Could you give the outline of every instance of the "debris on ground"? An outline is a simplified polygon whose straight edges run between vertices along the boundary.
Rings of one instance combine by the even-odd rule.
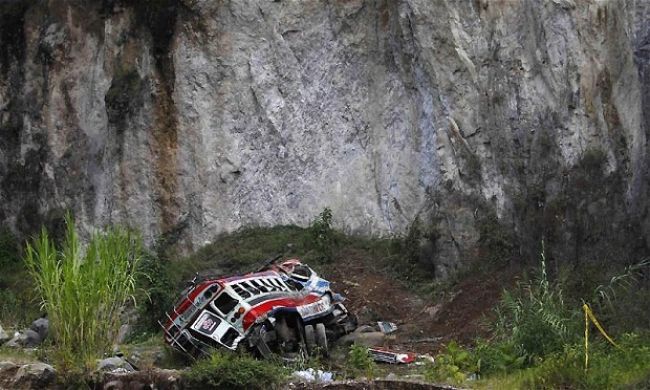
[[[307,383],[328,383],[333,382],[334,378],[334,374],[332,372],[319,370],[314,370],[313,368],[309,368],[305,370],[294,371],[291,376],[298,379],[302,382]]]
[[[369,348],[368,350],[370,355],[374,361],[392,364],[407,364],[415,362],[417,355],[414,353],[404,353],[392,351],[387,349],[379,348],[374,348]]]
[[[394,333],[398,329],[396,324],[392,322],[383,321],[379,321],[378,320],[377,325],[380,331],[385,334],[389,334]]]
[[[321,354],[327,356],[329,343],[356,329],[356,320],[343,305],[344,297],[330,289],[330,282],[322,278],[311,268],[297,259],[290,259],[276,265],[277,256],[256,272],[236,276],[209,278],[200,281],[194,280],[182,294],[163,326],[166,342],[176,349],[195,357],[207,354],[214,348],[224,348],[230,350],[245,348],[260,356],[267,358],[278,355],[287,360],[298,359],[305,355]]]

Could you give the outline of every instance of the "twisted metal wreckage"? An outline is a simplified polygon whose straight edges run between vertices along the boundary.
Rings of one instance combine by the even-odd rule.
[[[209,353],[213,348],[223,348],[234,351],[240,348],[246,348],[263,357],[267,358],[277,354],[286,359],[291,359],[310,354],[328,354],[328,343],[356,329],[356,318],[349,314],[343,303],[345,297],[331,291],[330,282],[322,278],[311,268],[297,259],[291,259],[275,264],[279,257],[275,257],[258,271],[240,276],[220,278],[209,278],[199,281],[193,280],[167,316],[166,323],[161,325],[164,330],[166,342],[176,349],[195,357]]]

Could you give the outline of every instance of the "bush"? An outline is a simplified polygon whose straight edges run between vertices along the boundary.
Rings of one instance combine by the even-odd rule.
[[[506,373],[523,367],[525,363],[525,357],[520,355],[520,352],[513,342],[506,341],[502,342],[490,343],[480,339],[477,344],[474,352],[476,356],[477,364],[477,370],[480,375],[490,375],[498,373]]]
[[[478,371],[478,364],[477,357],[470,351],[458,345],[455,341],[451,341],[442,352],[435,357],[435,363],[427,366],[424,373],[425,377],[428,381],[441,382],[447,382],[457,384],[461,384]]]
[[[478,220],[477,225],[479,232],[479,252],[483,260],[479,265],[487,269],[503,266],[510,263],[513,256],[515,245],[515,239],[511,231],[501,223],[495,214],[488,214]]]
[[[138,319],[135,331],[139,333],[154,331],[159,330],[158,320],[163,320],[166,312],[171,309],[173,303],[178,293],[175,288],[175,283],[170,275],[169,269],[168,260],[159,258],[151,253],[145,253],[138,265],[138,269],[136,273],[136,290],[138,306]]]
[[[258,360],[250,356],[216,352],[208,358],[197,361],[188,372],[183,374],[184,380],[189,388],[214,389],[263,389],[278,388],[286,379],[288,375],[288,370],[272,361]]]
[[[310,245],[309,245],[316,254],[318,260],[328,262],[332,261],[334,256],[334,251],[338,245],[339,241],[336,233],[332,227],[332,213],[329,208],[325,208],[313,222],[309,228],[310,241]]]
[[[3,270],[0,274],[0,320],[4,326],[13,326],[18,327],[28,324],[38,316],[38,310],[31,302],[33,296],[31,292],[32,285],[30,284],[26,269],[20,254],[19,241],[8,229],[0,228],[0,270]]]
[[[578,333],[576,329],[576,311],[571,311],[565,304],[560,283],[550,283],[547,276],[545,257],[542,249],[540,274],[536,280],[520,283],[517,290],[513,293],[505,291],[499,304],[495,310],[497,317],[495,328],[497,338],[513,343],[519,351],[520,356],[524,357],[529,364],[534,363],[534,359],[541,358],[547,354],[561,350],[563,346],[577,337]]]
[[[348,353],[346,361],[346,371],[348,376],[357,377],[362,375],[369,379],[374,377],[374,374],[376,370],[376,364],[370,355],[368,348],[362,345],[352,344]]]
[[[580,345],[572,345],[565,347],[563,351],[549,355],[539,366],[524,371],[518,375],[518,383],[515,387],[535,389],[555,389],[559,388],[582,389],[630,389],[645,388],[650,381],[650,349],[647,338],[643,338],[635,334],[626,334],[620,341],[621,349],[616,349],[603,343],[594,344],[590,349],[589,360],[589,369],[585,372],[584,365],[584,348]]]
[[[54,359],[63,372],[84,365],[94,364],[94,359],[109,351],[120,324],[119,317],[121,309],[134,291],[134,270],[138,263],[140,251],[140,240],[128,231],[120,229],[110,229],[104,233],[94,233],[85,248],[80,244],[72,218],[68,215],[66,219],[67,233],[61,250],[57,250],[46,229],[42,229],[40,236],[27,245],[25,261],[50,320],[50,330],[54,343]]]

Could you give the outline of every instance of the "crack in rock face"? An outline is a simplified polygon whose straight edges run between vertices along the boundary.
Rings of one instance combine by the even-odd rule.
[[[419,258],[442,278],[475,258],[489,258],[497,251],[534,254],[542,236],[555,257],[580,261],[592,255],[634,254],[646,249],[648,233],[646,140],[650,111],[650,35],[647,2],[514,2],[433,2],[425,0],[319,2],[190,0],[74,2],[56,1],[15,1],[0,10],[0,221],[17,233],[28,236],[43,223],[55,226],[66,209],[71,209],[83,229],[119,222],[140,228],[148,244],[161,237],[182,250],[193,250],[219,233],[250,225],[307,224],[327,206],[332,209],[336,226],[344,231],[369,235],[406,234],[417,217],[427,228],[421,229]],[[490,231],[503,231],[497,243]]]

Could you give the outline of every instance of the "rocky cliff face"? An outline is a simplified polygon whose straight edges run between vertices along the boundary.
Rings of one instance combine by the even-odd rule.
[[[418,215],[423,228],[410,230],[422,246],[422,259],[442,277],[469,259],[490,256],[499,251],[533,253],[543,236],[556,257],[579,262],[594,256],[632,255],[647,248],[647,136],[650,120],[650,7],[647,1],[464,1],[430,0],[268,1],[159,0],[153,1],[25,0],[0,3],[0,222],[19,233],[30,233],[43,222],[54,221],[69,207],[85,228],[118,222],[140,227],[149,242],[162,236],[186,248],[197,247],[218,233],[247,225],[306,224],[326,206],[332,207],[338,227],[353,232],[384,235],[405,233]]]

